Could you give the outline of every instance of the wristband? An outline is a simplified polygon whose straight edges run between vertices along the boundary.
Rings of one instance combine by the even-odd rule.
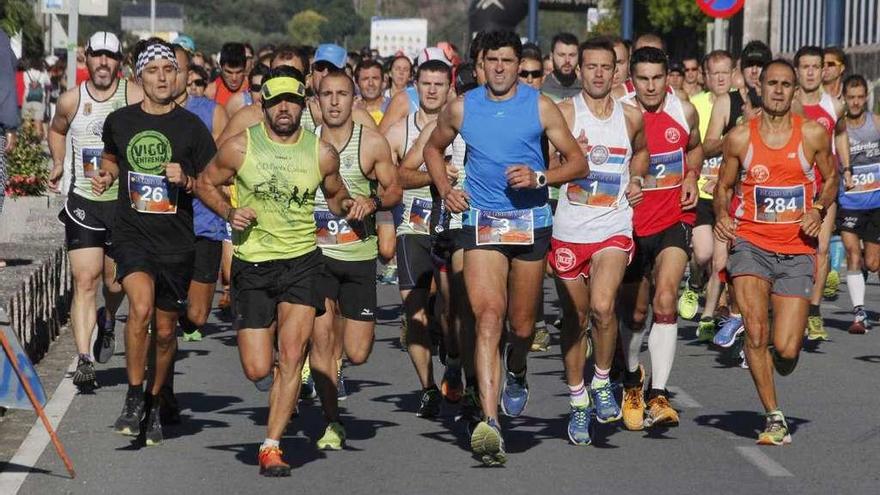
[[[370,198],[375,206],[375,210],[378,211],[382,208],[382,202],[381,198],[374,194],[370,196]]]

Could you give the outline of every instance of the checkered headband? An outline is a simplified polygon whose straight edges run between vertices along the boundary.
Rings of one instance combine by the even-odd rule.
[[[179,69],[175,55],[172,49],[165,45],[157,43],[148,46],[139,54],[136,65],[136,74],[139,78],[143,70],[150,62],[161,59],[170,60],[175,68],[179,70]]]

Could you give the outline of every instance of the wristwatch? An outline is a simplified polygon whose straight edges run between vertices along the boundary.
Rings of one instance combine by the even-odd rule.
[[[822,204],[818,203],[814,203],[811,208],[818,210],[820,217],[824,218],[826,212],[825,208]]]
[[[536,189],[539,188],[546,187],[547,185],[547,179],[545,173],[540,171],[536,171],[535,173],[536,177]]]

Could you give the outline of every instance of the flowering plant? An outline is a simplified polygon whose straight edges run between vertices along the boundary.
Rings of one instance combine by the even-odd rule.
[[[13,197],[26,196],[37,196],[46,193],[49,170],[47,165],[48,161],[40,140],[30,123],[25,123],[19,130],[15,147],[7,154],[7,171],[8,179],[5,187],[7,196]]]

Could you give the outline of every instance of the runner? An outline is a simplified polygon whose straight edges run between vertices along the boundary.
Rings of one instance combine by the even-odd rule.
[[[390,65],[390,86],[384,91],[383,95],[389,100],[400,93],[405,92],[412,86],[413,68],[413,63],[406,55],[400,54],[394,57]]]
[[[553,72],[545,78],[541,92],[556,102],[575,96],[581,92],[581,85],[577,75],[578,52],[578,39],[573,34],[563,32],[555,35],[551,42],[551,59],[553,63]]]
[[[249,73],[247,77],[247,90],[233,94],[225,106],[225,111],[228,116],[233,116],[239,110],[244,107],[259,103],[261,84],[262,79],[269,69],[268,66],[258,63]]]
[[[424,152],[428,170],[440,196],[451,212],[464,212],[462,235],[465,244],[464,279],[476,320],[475,363],[484,418],[471,433],[471,448],[484,464],[497,465],[505,462],[506,455],[497,416],[500,389],[502,410],[509,416],[520,416],[530,396],[526,377],[526,357],[533,336],[537,299],[542,288],[545,259],[550,239],[552,222],[546,188],[548,184],[562,184],[586,176],[589,171],[585,159],[558,110],[551,100],[517,80],[522,44],[513,32],[491,32],[482,39],[487,85],[470,91],[444,108]],[[464,190],[453,189],[446,175],[444,152],[459,132],[468,148]],[[540,139],[544,133],[563,157],[561,167],[543,171],[545,161]],[[506,319],[509,323],[505,360],[504,387],[499,387],[498,379],[502,361],[498,353]]]
[[[250,63],[247,57],[245,45],[241,43],[226,43],[221,47],[220,56],[220,75],[206,87],[205,96],[216,101],[220,106],[225,106],[233,94],[247,91],[245,82]]]
[[[684,79],[682,89],[690,98],[697,95],[705,90],[700,83],[699,79],[700,75],[700,64],[696,56],[688,56],[682,59],[682,64],[684,72]]]
[[[721,161],[720,151],[710,156],[705,145],[703,147],[705,158],[698,183],[699,195],[696,211],[696,221],[692,237],[693,256],[691,262],[691,274],[678,302],[678,312],[681,317],[689,320],[694,318],[699,308],[699,292],[705,286],[707,297],[707,303],[698,327],[697,338],[701,341],[711,340],[715,333],[714,310],[720,290],[720,281],[718,277],[718,270],[713,270],[711,265],[714,255],[716,241],[712,232],[714,221],[712,210],[712,195]],[[708,90],[691,97],[690,101],[696,109],[699,116],[701,142],[706,140],[715,103],[718,99],[728,98],[727,104],[730,105],[731,91],[731,79],[734,61],[730,53],[724,50],[715,50],[705,57],[704,65]],[[725,133],[736,125],[735,120],[726,124]],[[737,103],[736,111],[741,113],[741,98]],[[726,247],[718,247],[726,251]]]
[[[420,403],[416,416],[430,418],[438,415],[442,396],[435,383],[431,355],[432,344],[429,326],[429,297],[433,276],[433,265],[431,255],[432,240],[430,226],[433,201],[430,186],[404,189],[402,203],[403,207],[402,220],[396,230],[398,263],[398,283],[403,305],[406,329],[406,347],[416,371],[421,386]],[[385,136],[391,146],[391,151],[396,163],[400,164],[427,124],[435,121],[446,102],[451,82],[451,69],[445,60],[427,60],[418,66],[416,77],[416,87],[419,93],[420,109],[391,127]],[[412,186],[402,181],[402,186]]]
[[[72,176],[65,206],[58,217],[65,226],[65,241],[74,283],[70,312],[71,325],[79,358],[72,382],[83,392],[97,386],[94,362],[106,363],[115,352],[115,316],[124,296],[121,285],[116,281],[116,265],[113,258],[111,238],[116,212],[117,187],[112,187],[101,195],[92,191],[91,178],[97,174],[101,167],[102,133],[105,119],[114,110],[140,101],[144,95],[139,87],[117,77],[122,58],[119,41],[113,33],[98,31],[89,38],[86,48],[86,64],[89,76],[88,80],[62,94],[59,98],[49,132],[48,142],[53,162],[49,178],[49,187],[58,193],[66,159],[72,160]],[[96,309],[96,297],[99,282],[103,280],[104,307]],[[93,350],[89,348],[93,329],[97,325],[98,334]],[[66,141],[70,137],[70,149],[68,153]]]
[[[824,49],[824,67],[822,77],[823,90],[837,100],[844,104],[843,85],[843,77],[846,72],[846,54],[840,47],[828,47]]]
[[[838,198],[840,205],[837,218],[837,224],[847,255],[847,286],[853,308],[853,321],[848,330],[850,334],[864,334],[870,327],[864,307],[865,281],[862,270],[877,272],[880,267],[880,185],[877,181],[880,176],[877,168],[880,163],[880,116],[867,110],[868,83],[862,76],[853,75],[846,78],[843,85],[843,95],[846,102],[845,133],[838,133],[836,139],[839,144],[844,135],[848,140],[849,154],[840,154],[844,167]]]
[[[324,434],[317,442],[318,449],[340,450],[344,446],[345,430],[339,417],[337,399],[344,399],[346,395],[341,366],[343,351],[352,365],[362,365],[370,355],[374,339],[376,304],[376,260],[378,253],[374,216],[369,214],[362,222],[350,223],[330,212],[320,190],[315,197],[315,220],[317,227],[317,245],[321,248],[324,271],[317,284],[319,294],[324,300],[326,312],[315,320],[309,358],[327,425]],[[317,136],[337,150],[340,158],[340,174],[350,194],[369,198],[374,204],[374,208],[386,210],[400,201],[401,193],[388,145],[383,136],[377,132],[354,124],[351,117],[355,94],[353,81],[343,71],[330,71],[322,80],[318,93],[324,124],[316,129]]]
[[[265,75],[262,93],[263,120],[225,142],[215,158],[200,176],[197,188],[199,198],[210,208],[230,221],[234,230],[235,257],[233,269],[233,290],[239,351],[245,375],[262,391],[270,391],[267,436],[259,450],[260,473],[265,476],[290,476],[290,466],[283,461],[280,441],[294,408],[305,348],[311,334],[315,316],[324,312],[324,305],[317,291],[317,279],[323,268],[316,242],[314,199],[319,185],[323,191],[329,210],[349,221],[361,220],[374,210],[374,202],[367,198],[350,199],[339,173],[339,156],[331,145],[322,142],[312,133],[303,131],[299,121],[305,104],[305,85],[278,68]],[[237,207],[232,207],[220,187],[234,181],[237,193]],[[278,350],[276,367],[274,353],[276,333]]]
[[[797,51],[794,60],[797,71],[798,86],[793,107],[794,111],[802,113],[806,118],[816,121],[825,128],[829,138],[833,138],[835,123],[843,114],[843,104],[824,91],[822,85],[824,50],[815,46],[804,46]],[[817,259],[817,275],[815,279],[814,291],[810,303],[808,323],[806,330],[807,340],[820,341],[828,340],[828,333],[823,324],[820,308],[823,292],[831,296],[836,294],[839,283],[839,274],[830,268],[828,252],[837,214],[837,204],[833,200],[823,218],[822,230],[818,238]],[[825,175],[819,175],[817,179],[817,190],[821,190],[821,185]]]
[[[669,93],[666,79],[667,59],[663,50],[648,46],[634,51],[630,60],[632,79],[637,93],[623,101],[641,110],[644,118],[647,147],[650,154],[650,165],[643,184],[644,200],[632,210],[636,249],[634,260],[627,268],[621,293],[621,307],[630,309],[622,326],[622,342],[627,368],[624,378],[623,417],[626,428],[639,431],[644,427],[678,425],[678,414],[669,404],[666,384],[672,370],[678,332],[676,309],[677,292],[689,257],[691,231],[695,216],[693,210],[698,199],[697,182],[703,156],[701,148],[697,113],[693,106]],[[648,345],[651,358],[651,387],[648,395],[647,416],[643,399],[644,373],[639,358],[649,303],[652,307],[653,319]]]
[[[382,65],[378,62],[374,60],[366,60],[357,65],[354,71],[354,79],[360,92],[360,99],[356,105],[369,113],[377,125],[381,122],[384,110],[387,105],[388,101],[384,96],[382,91],[383,83],[383,76]]]
[[[147,45],[137,58],[136,74],[146,96],[141,103],[125,107],[110,114],[105,121],[103,135],[104,147],[100,171],[91,178],[93,191],[100,195],[119,179],[113,253],[118,265],[117,275],[129,300],[129,311],[125,331],[128,390],[122,411],[113,428],[119,433],[139,437],[145,407],[149,406],[145,433],[147,446],[159,444],[163,438],[160,416],[160,389],[166,381],[176,350],[176,325],[185,308],[188,288],[193,271],[194,245],[193,216],[191,191],[197,175],[217,150],[210,133],[196,116],[178,106],[173,98],[177,83],[178,65],[172,48],[163,42]],[[155,341],[155,363],[150,363],[152,371],[146,403],[143,388],[148,342],[148,326],[153,325],[151,338]]]
[[[563,354],[570,405],[568,436],[574,445],[590,445],[590,407],[591,398],[598,422],[607,423],[621,419],[621,410],[614,396],[609,376],[616,345],[618,326],[615,303],[620,284],[635,247],[632,238],[632,207],[642,200],[641,186],[648,168],[648,152],[645,146],[644,123],[641,113],[634,107],[616,101],[610,96],[616,64],[613,42],[604,38],[594,38],[581,44],[579,66],[583,90],[581,95],[560,103],[560,110],[587,158],[591,173],[588,177],[562,186],[559,203],[555,215],[549,260],[555,271],[563,315],[561,329]],[[595,362],[593,378],[588,391],[584,384],[586,329],[592,320]]]
[[[747,335],[746,353],[750,371],[766,414],[766,425],[757,442],[763,445],[782,445],[791,441],[789,427],[777,401],[773,375],[773,368],[782,376],[791,375],[797,363],[802,342],[815,270],[816,239],[821,229],[822,217],[834,201],[838,183],[836,168],[831,164],[830,141],[823,127],[790,112],[796,84],[795,69],[789,62],[777,59],[766,65],[761,75],[762,116],[736,128],[727,135],[724,146],[724,158],[714,199],[717,237],[733,242],[728,266],[744,318]],[[728,213],[735,187],[742,202],[734,220]],[[824,177],[821,193],[815,202],[814,165]],[[774,315],[771,326],[768,311],[771,306]]]

